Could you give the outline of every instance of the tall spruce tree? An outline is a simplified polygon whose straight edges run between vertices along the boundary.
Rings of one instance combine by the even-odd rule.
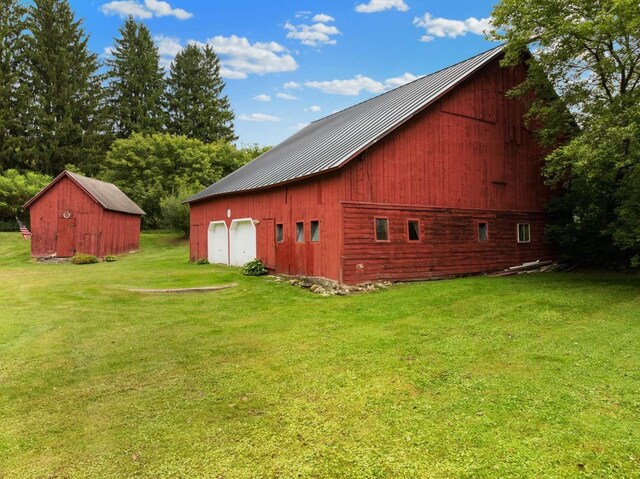
[[[168,80],[167,101],[169,118],[168,123],[168,131],[173,134],[180,135],[201,140],[206,143],[218,141],[230,142],[236,139],[233,124],[234,116],[227,96],[222,95],[225,85],[220,76],[219,59],[211,47],[207,46],[202,48],[194,44],[190,44],[178,54],[172,63]]]
[[[30,34],[26,38],[26,63],[28,70],[27,84],[32,120],[29,137],[33,150],[33,168],[45,174],[55,175],[64,169],[65,164],[71,164],[90,174],[95,172],[104,153],[106,139],[102,108],[103,91],[98,73],[99,64],[96,54],[90,52],[87,45],[88,37],[84,32],[81,20],[76,20],[67,0],[33,0],[29,10],[26,24]]]
[[[27,96],[25,92],[24,34],[26,9],[16,0],[0,0],[0,171],[12,168],[25,169],[28,165],[26,130],[27,108]]]
[[[159,65],[159,53],[146,26],[129,17],[119,31],[122,38],[116,38],[113,53],[113,58],[108,61],[109,92],[113,129],[118,138],[127,138],[133,133],[153,133],[162,131],[165,117],[162,101],[165,85],[163,71]]]

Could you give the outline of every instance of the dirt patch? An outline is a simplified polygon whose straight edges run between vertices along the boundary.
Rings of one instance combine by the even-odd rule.
[[[337,295],[342,296],[350,294],[368,292],[389,288],[398,283],[392,283],[388,281],[382,281],[366,283],[353,286],[346,285],[341,283],[324,278],[312,277],[294,277],[283,275],[273,276],[275,282],[287,282],[292,285],[305,289],[309,289],[312,293],[324,296],[333,296]]]

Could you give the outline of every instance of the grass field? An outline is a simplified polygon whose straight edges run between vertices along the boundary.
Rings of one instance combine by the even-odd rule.
[[[117,262],[89,265],[30,263],[27,243],[17,234],[0,234],[0,478],[118,478],[122,477],[241,478],[312,477],[369,478],[640,477],[640,277],[605,273],[552,273],[500,278],[481,277],[403,285],[370,294],[324,298],[270,279],[241,277],[236,269],[187,263],[187,245],[168,235],[143,235],[141,253],[120,257]],[[237,282],[237,287],[213,293],[150,295],[129,292],[126,288],[158,288],[214,285]]]

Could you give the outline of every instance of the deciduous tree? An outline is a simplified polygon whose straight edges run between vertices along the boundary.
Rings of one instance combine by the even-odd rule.
[[[519,89],[519,94],[534,87],[539,93],[529,118],[541,127],[541,137],[553,151],[547,157],[546,174],[550,184],[563,186],[565,193],[550,205],[556,220],[549,231],[571,259],[595,262],[626,260],[631,255],[640,253],[640,243],[637,238],[631,242],[629,235],[640,224],[639,209],[631,203],[637,198],[640,157],[640,13],[637,0],[501,0],[493,10],[493,37],[507,42],[505,64],[512,65],[520,61],[524,49],[528,47],[533,54],[527,82]]]

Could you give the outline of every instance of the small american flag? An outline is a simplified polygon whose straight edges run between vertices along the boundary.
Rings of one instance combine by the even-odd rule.
[[[27,240],[32,236],[32,234],[26,226],[17,218],[16,218],[20,231],[24,239]]]

